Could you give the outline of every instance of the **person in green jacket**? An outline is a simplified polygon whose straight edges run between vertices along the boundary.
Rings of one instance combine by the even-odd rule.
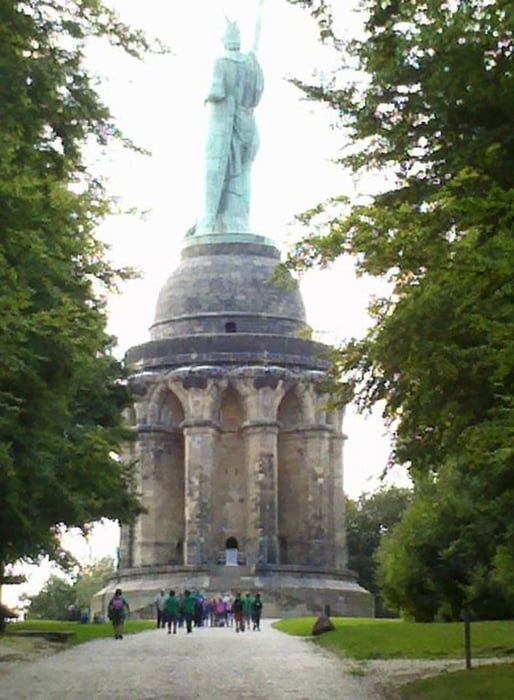
[[[252,615],[252,610],[253,598],[250,593],[246,593],[242,598],[244,623],[246,627],[250,628],[251,619]]]
[[[192,633],[192,621],[194,612],[195,604],[195,598],[190,591],[186,589],[182,600],[183,613],[186,624],[187,633]]]
[[[165,610],[166,620],[168,628],[168,634],[171,634],[171,630],[173,627],[173,634],[176,634],[177,626],[177,622],[179,611],[179,602],[175,595],[175,591],[170,589],[165,605]]]

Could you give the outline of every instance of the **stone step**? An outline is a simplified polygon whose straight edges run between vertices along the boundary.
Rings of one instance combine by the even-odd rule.
[[[224,566],[214,566],[211,570],[210,590],[217,590],[221,593],[228,591],[240,590],[244,593],[244,589],[253,586],[253,574],[251,567],[245,566],[230,567]]]

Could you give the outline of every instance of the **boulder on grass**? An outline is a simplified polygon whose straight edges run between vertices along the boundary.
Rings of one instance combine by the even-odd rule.
[[[330,619],[326,616],[323,615],[318,618],[314,624],[312,631],[312,635],[315,636],[334,630],[335,628]]]

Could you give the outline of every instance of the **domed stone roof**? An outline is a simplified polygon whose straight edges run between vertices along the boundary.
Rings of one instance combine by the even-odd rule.
[[[211,334],[239,333],[265,335],[271,334],[285,336],[295,335],[299,330],[306,328],[304,304],[297,285],[279,286],[269,280],[280,259],[280,252],[271,245],[220,242],[206,245],[189,245],[183,249],[181,263],[168,279],[158,297],[151,333],[152,340]]]

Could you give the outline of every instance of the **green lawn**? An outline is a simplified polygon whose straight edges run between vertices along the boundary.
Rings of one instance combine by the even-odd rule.
[[[109,637],[113,635],[113,629],[111,624],[107,622],[97,624],[93,623],[83,624],[76,622],[70,622],[47,620],[32,620],[24,622],[10,624],[7,628],[6,635],[10,636],[24,630],[45,631],[70,631],[74,633],[70,638],[69,643],[74,644],[82,643],[96,638],[105,637]],[[124,626],[124,634],[132,634],[140,632],[147,629],[155,629],[155,621],[149,620],[127,620]]]
[[[485,666],[467,671],[461,671],[438,675],[407,684],[400,689],[400,700],[508,700],[514,698],[514,664],[503,664],[495,666]]]
[[[330,618],[336,629],[312,639],[315,643],[341,654],[358,660],[399,658],[406,659],[432,659],[463,658],[463,623],[411,623],[398,620],[391,620],[355,618]],[[514,621],[487,621],[471,623],[472,657],[514,656]],[[278,629],[292,635],[310,636],[315,617],[286,619],[273,624]]]
[[[386,620],[355,618],[330,618],[336,629],[317,637],[312,637],[313,642],[343,656],[359,660],[382,659],[464,659],[463,642],[464,631],[462,623],[410,623],[397,620]],[[401,700],[510,700],[514,698],[514,664],[507,663],[442,674],[403,685],[399,692]],[[472,622],[471,630],[472,658],[504,657],[514,656],[514,621]],[[292,635],[310,636],[316,617],[285,619],[273,624],[275,628]]]

